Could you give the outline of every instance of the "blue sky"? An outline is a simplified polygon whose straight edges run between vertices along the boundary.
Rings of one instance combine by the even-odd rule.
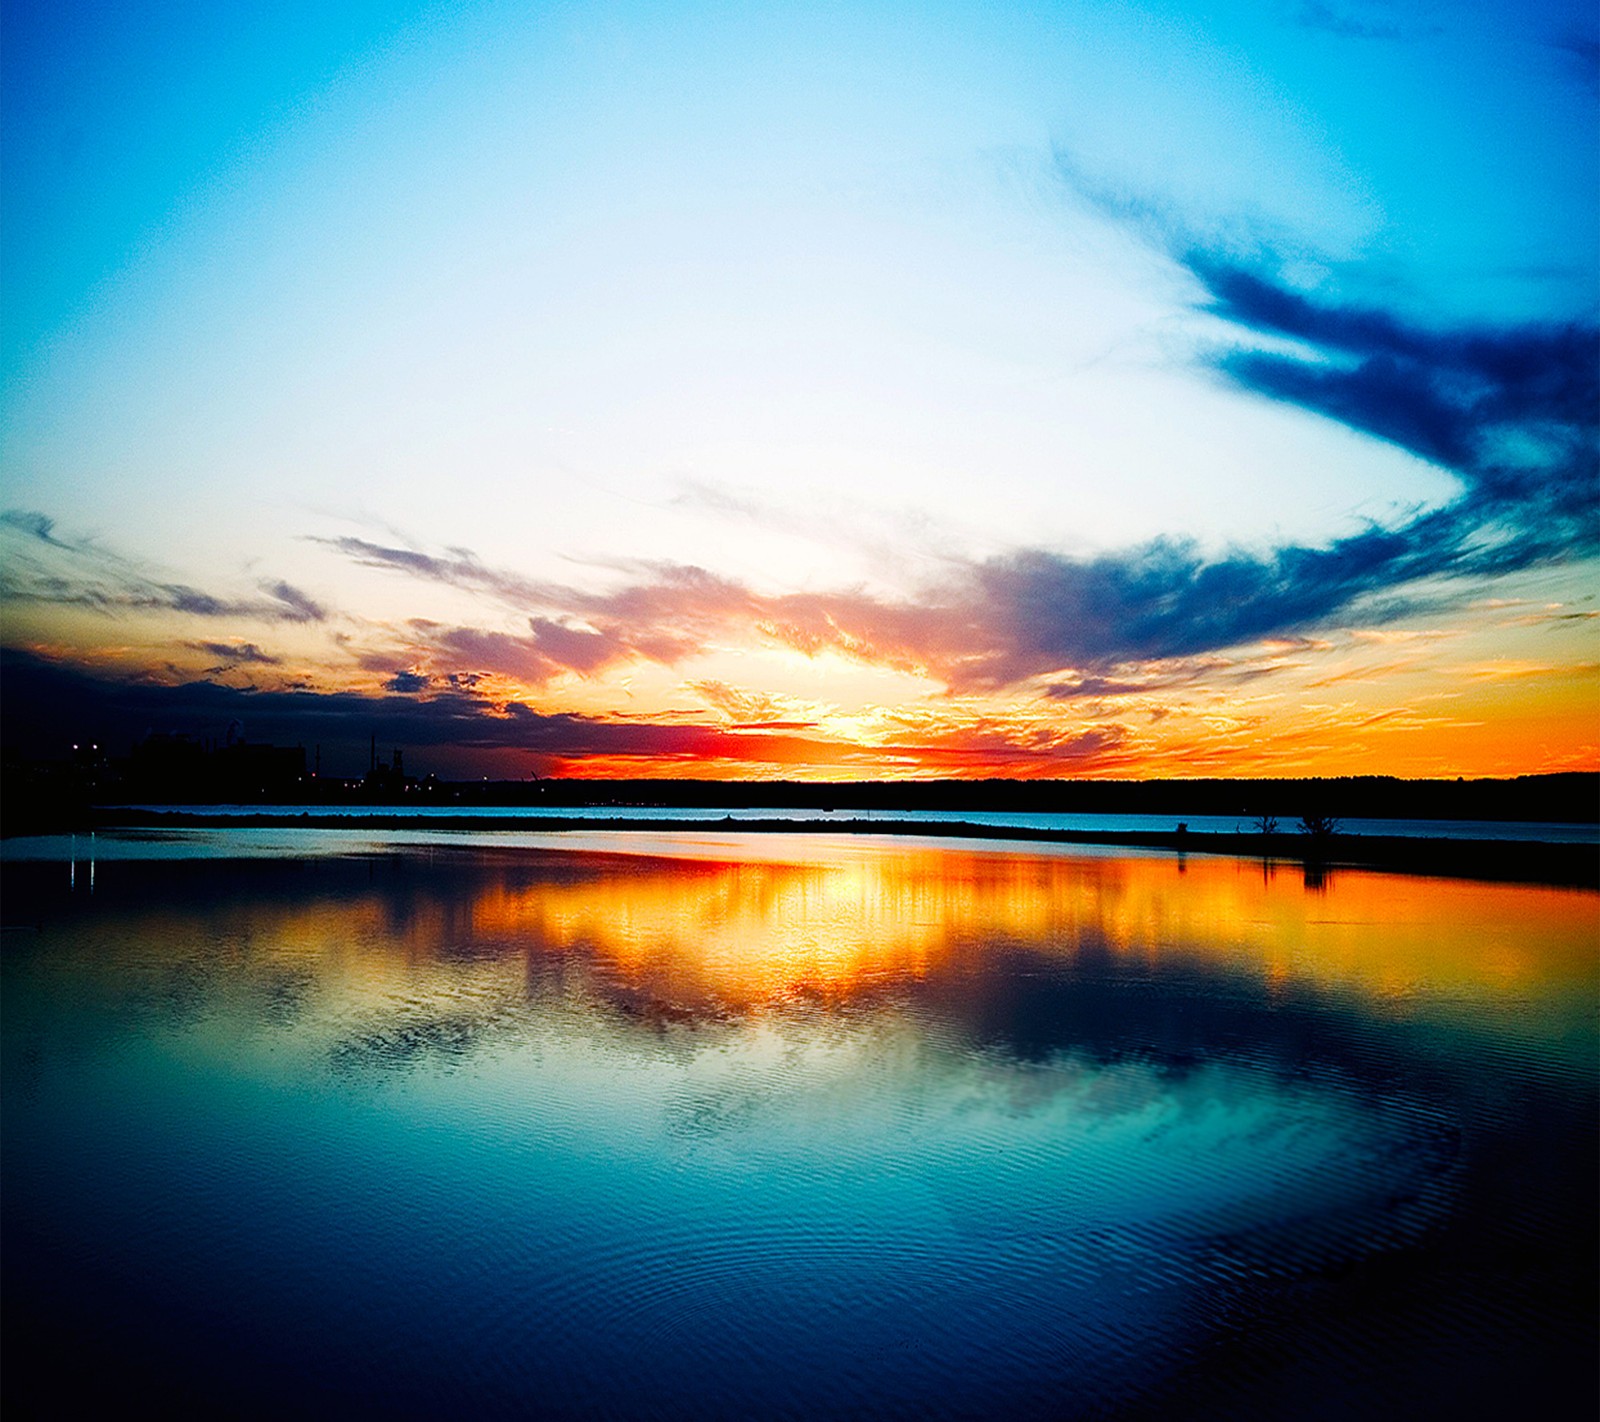
[[[1600,151],[1593,10],[1573,4],[680,5],[8,6],[4,25],[0,221],[5,307],[0,439],[7,546],[4,645],[54,665],[157,684],[471,705],[500,728],[513,702],[534,714],[726,728],[736,703],[844,746],[988,745],[1021,774],[1057,763],[1029,748],[1118,747],[1104,770],[1228,757],[1281,732],[1288,769],[1384,752],[1336,730],[1430,692],[1363,658],[1377,636],[1435,633],[1454,650],[1405,663],[1442,684],[1490,664],[1535,669],[1548,766],[1591,755],[1576,727],[1598,657],[1580,602],[1593,584],[1593,333],[1600,304]],[[1396,745],[1396,765],[1486,765],[1477,703]],[[1192,602],[1244,577],[1249,612],[1201,635]],[[1249,674],[1260,698],[1240,724],[1207,731],[1235,695],[1219,677]],[[1306,685],[1335,675],[1351,696],[1308,731]],[[1529,623],[1484,610],[1514,604],[1568,620],[1534,648]],[[1065,716],[1061,687],[1126,689]],[[280,584],[324,615],[286,618]]]

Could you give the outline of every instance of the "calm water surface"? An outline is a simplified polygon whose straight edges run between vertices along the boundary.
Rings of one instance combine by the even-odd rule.
[[[741,808],[621,805],[522,806],[334,804],[310,805],[258,805],[141,805],[133,809],[212,816],[276,816],[288,821],[303,815],[356,821],[400,814],[423,822],[463,815],[536,826],[540,820],[575,818],[600,820],[649,818],[684,825],[741,821],[850,822],[924,824],[962,822],[990,828],[1013,827],[1044,830],[1103,833],[1171,833],[1181,820],[1194,833],[1249,833],[1254,826],[1250,815],[1124,814],[1005,811],[892,809]],[[1448,839],[1477,839],[1600,844],[1600,823],[1587,822],[1351,818],[1339,820],[1340,832],[1347,835]],[[1296,820],[1285,817],[1280,833],[1290,845],[1296,837]]]
[[[19,1409],[136,1398],[224,1413],[653,1417],[1593,1416],[1595,1412],[1600,895],[1340,871],[1319,883],[1257,864],[807,836],[505,837],[222,830],[55,842],[7,841],[4,862],[3,1096],[5,1400]]]

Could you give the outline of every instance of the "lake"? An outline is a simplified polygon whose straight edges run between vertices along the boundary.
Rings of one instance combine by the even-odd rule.
[[[1316,875],[1232,859],[803,834],[478,834],[290,829],[115,833],[3,844],[3,1261],[6,1400],[21,1414],[150,1400],[163,1411],[641,1418],[1594,1416],[1596,1407],[1600,1177],[1600,898],[1594,892],[1344,871]]]
[[[1007,828],[1093,834],[1171,834],[1181,822],[1195,834],[1250,833],[1256,823],[1247,815],[1078,813],[982,810],[755,808],[620,804],[616,805],[500,806],[451,803],[430,805],[341,804],[336,802],[313,805],[236,804],[232,805],[135,805],[127,808],[150,813],[212,817],[273,818],[289,823],[302,816],[358,822],[400,815],[421,824],[467,815],[477,820],[504,822],[507,828],[537,829],[540,822],[559,819],[612,820],[650,819],[681,827],[754,821],[823,824],[853,823],[907,825],[968,824],[991,830]],[[1600,825],[1593,821],[1454,820],[1346,817],[1337,821],[1344,836],[1522,841],[1600,845]],[[1298,840],[1296,820],[1284,819],[1280,831],[1282,847],[1289,848]]]

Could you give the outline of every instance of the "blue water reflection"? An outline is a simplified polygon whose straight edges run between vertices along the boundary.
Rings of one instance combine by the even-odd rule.
[[[1171,833],[1181,820],[1193,833],[1226,834],[1249,833],[1254,825],[1251,815],[1067,813],[1063,812],[901,809],[734,808],[660,805],[500,806],[342,804],[256,805],[137,805],[133,809],[155,813],[180,813],[211,817],[273,817],[288,823],[303,817],[359,821],[391,818],[397,813],[423,824],[468,814],[476,819],[537,827],[540,821],[578,817],[598,821],[647,818],[678,826],[763,821],[836,824],[853,822],[933,825],[960,822],[984,827],[1101,833]],[[1475,839],[1595,844],[1598,827],[1592,822],[1345,817],[1338,822],[1344,835],[1442,839]],[[1284,823],[1282,833],[1290,843],[1295,838],[1293,821]]]
[[[1584,1407],[1594,1402],[1596,1064],[1594,894],[1345,874],[1319,890],[1249,865],[768,840],[740,855],[691,841],[684,856],[381,843],[329,858],[99,860],[94,894],[35,863],[7,864],[3,1013],[7,1397],[80,1402],[143,1392],[211,1410],[630,1417],[1315,1415]]]

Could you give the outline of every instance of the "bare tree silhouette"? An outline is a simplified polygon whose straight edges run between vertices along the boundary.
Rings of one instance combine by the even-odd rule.
[[[1337,817],[1314,811],[1301,816],[1298,826],[1300,833],[1312,841],[1313,847],[1322,847],[1340,831],[1340,822]]]

